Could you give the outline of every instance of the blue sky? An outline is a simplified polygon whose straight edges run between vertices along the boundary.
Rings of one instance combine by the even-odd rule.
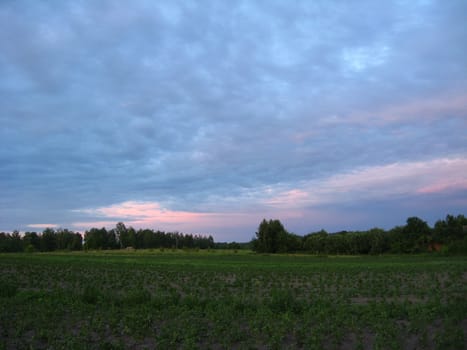
[[[408,216],[418,216],[432,224],[448,214],[467,214],[467,1],[194,1],[170,1],[1,1],[0,10],[0,231],[39,231],[48,226],[83,231],[91,227],[112,227],[120,220],[131,226],[213,235],[217,241],[249,241],[263,218],[280,219],[288,230],[302,235],[323,228],[329,231],[368,229],[376,226],[390,228],[404,223]]]

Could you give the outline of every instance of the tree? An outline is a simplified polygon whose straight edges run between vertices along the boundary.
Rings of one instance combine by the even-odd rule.
[[[326,242],[328,235],[328,234],[323,228],[321,231],[309,234],[304,237],[304,248],[305,250],[315,254],[321,254],[325,253]]]
[[[384,230],[379,228],[374,228],[369,231],[371,248],[370,249],[370,254],[381,254],[387,251],[388,249],[388,245],[387,238],[386,234]]]
[[[23,245],[26,251],[39,251],[40,249],[41,240],[39,236],[38,236],[36,232],[26,232],[23,238]]]
[[[283,252],[287,251],[286,243],[288,234],[281,222],[278,220],[271,220],[267,221],[264,219],[260,224],[256,233],[256,239],[253,240],[253,248],[256,252],[265,253],[272,253]]]
[[[9,235],[4,232],[0,232],[0,252],[9,252],[9,246],[8,242],[9,238]]]
[[[57,247],[57,238],[54,229],[50,228],[46,228],[43,232],[41,236],[41,251],[54,251]]]
[[[85,232],[85,245],[86,249],[107,249],[108,247],[108,233],[107,231],[104,227],[100,229],[95,228],[91,228],[90,230]]]
[[[455,217],[451,215],[447,215],[445,220],[440,220],[436,222],[434,227],[433,234],[433,241],[437,243],[441,243],[446,245],[446,251],[450,254],[467,254],[467,218],[463,215],[459,215]]]
[[[137,234],[136,230],[132,227],[130,226],[127,231],[127,241],[125,247],[128,247],[139,248],[139,247],[137,243]]]
[[[75,232],[77,233],[74,233],[72,242],[71,246],[71,250],[82,250],[83,246],[83,239],[81,235],[82,234]]]
[[[120,248],[125,248],[129,246],[130,246],[128,236],[128,231],[124,223],[122,222],[118,222],[114,230],[118,244],[119,244]]]
[[[78,234],[68,230],[69,229],[59,229],[55,232],[57,244],[56,248],[59,250],[79,250],[81,249],[82,241],[81,235]],[[77,241],[79,240],[80,242]]]
[[[15,252],[19,252],[23,251],[23,245],[21,239],[21,235],[20,237],[19,231],[15,230],[11,236],[11,251]]]
[[[155,238],[154,233],[152,230],[148,229],[143,229],[145,230],[139,230],[137,235],[142,237],[142,244],[141,248],[155,248]]]
[[[428,246],[427,242],[430,238],[429,237],[431,234],[431,230],[427,223],[421,219],[417,217],[409,217],[403,229],[404,236],[403,239],[403,248],[404,252],[418,252],[426,250]]]
[[[464,217],[464,215],[458,215],[456,218],[452,215],[447,215],[445,220],[439,220],[435,223],[433,236],[434,240],[440,243],[450,243],[461,240],[464,238],[467,233],[467,218]]]
[[[421,219],[417,217],[409,217],[406,222],[406,225],[404,229],[405,233],[411,233],[420,234],[429,233],[430,229],[427,223]]]

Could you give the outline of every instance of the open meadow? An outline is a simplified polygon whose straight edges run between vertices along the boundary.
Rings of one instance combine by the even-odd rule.
[[[125,349],[129,348],[192,349],[278,349],[287,348],[310,349],[465,349],[467,337],[467,257],[421,256],[400,256],[334,257],[303,255],[260,255],[245,251],[151,251],[0,254],[0,349],[41,348],[66,349]]]

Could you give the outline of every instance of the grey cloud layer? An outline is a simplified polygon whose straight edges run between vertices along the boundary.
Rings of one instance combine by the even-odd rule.
[[[44,213],[46,221],[54,220],[60,210],[105,205],[132,199],[153,200],[181,210],[216,210],[220,204],[212,198],[243,198],[257,187],[318,179],[358,167],[455,155],[465,157],[467,108],[426,108],[413,116],[396,109],[402,116],[391,120],[395,106],[406,106],[415,101],[422,105],[443,96],[464,101],[467,97],[467,33],[465,22],[466,5],[465,1],[353,2],[316,2],[246,1],[238,3],[211,1],[189,2],[113,1],[53,2],[6,1],[0,5],[0,135],[2,142],[0,161],[1,220],[11,226],[26,224],[32,215],[25,209],[24,216],[16,208],[31,208],[31,212]],[[64,222],[74,215],[62,212]]]

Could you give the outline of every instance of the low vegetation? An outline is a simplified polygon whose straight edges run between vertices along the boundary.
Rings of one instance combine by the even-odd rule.
[[[353,256],[267,255],[241,251],[156,249],[152,250],[22,254],[0,254],[0,349],[44,348],[89,349],[165,348],[186,349],[279,349],[286,348],[309,349],[466,349],[467,331],[467,258],[463,256],[419,255]]]

